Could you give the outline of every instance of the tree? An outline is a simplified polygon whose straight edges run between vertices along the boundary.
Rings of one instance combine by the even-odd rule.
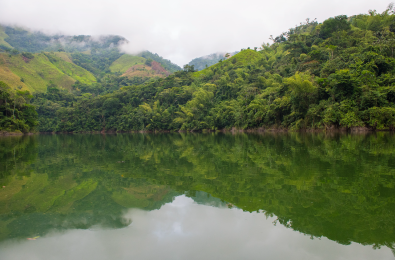
[[[147,60],[146,58],[145,65],[150,66],[152,65],[153,60],[149,58]]]
[[[338,49],[337,48],[337,46],[331,45],[327,45],[325,46],[327,49],[331,54],[331,59],[333,59],[334,55],[334,50]]]
[[[294,76],[285,79],[284,81],[289,87],[291,94],[293,106],[295,110],[301,113],[306,113],[310,104],[310,100],[312,99],[313,94],[316,94],[317,88],[311,80],[311,76],[307,73],[302,73],[296,72]]]
[[[185,73],[186,72],[195,72],[195,70],[194,65],[184,65],[183,69]]]
[[[348,21],[348,17],[345,15],[341,15],[333,18],[329,18],[329,19],[324,21],[320,29],[320,37],[324,39],[331,37],[332,33],[336,31],[348,30],[352,27]]]

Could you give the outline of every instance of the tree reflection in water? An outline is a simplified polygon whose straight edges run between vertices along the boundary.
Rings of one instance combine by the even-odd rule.
[[[257,211],[268,216],[276,216],[279,224],[313,237],[326,237],[344,245],[355,242],[376,247],[384,246],[393,247],[395,240],[394,230],[395,196],[395,138],[391,133],[380,133],[363,135],[335,134],[331,135],[290,133],[286,134],[131,134],[109,135],[47,135],[0,138],[0,168],[1,174],[0,205],[0,239],[23,238],[44,234],[54,229],[85,229],[97,225],[113,228],[129,226],[131,220],[123,217],[126,210],[130,208],[149,210],[158,209],[178,195],[185,194],[199,203],[220,207],[236,207],[250,212]]]

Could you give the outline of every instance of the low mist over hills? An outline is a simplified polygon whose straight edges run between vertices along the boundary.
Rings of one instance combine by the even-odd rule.
[[[14,89],[25,90],[32,92],[45,92],[49,84],[54,84],[70,91],[74,83],[90,85],[99,81],[108,74],[117,74],[117,76],[126,77],[129,83],[141,83],[152,78],[163,77],[182,68],[156,54],[146,51],[134,55],[123,53],[119,48],[128,42],[124,37],[111,35],[94,37],[87,35],[72,36],[62,35],[47,35],[40,32],[33,32],[25,29],[0,25],[0,79]],[[124,73],[130,68],[139,64],[139,73]]]
[[[128,42],[124,37],[111,35],[109,36],[102,36],[94,37],[87,35],[70,36],[64,35],[48,35],[38,31],[30,31],[26,29],[2,25],[0,25],[0,48],[4,50],[11,49],[16,49],[22,52],[32,52],[34,53],[44,51],[56,51],[60,50],[68,52],[82,52],[94,49],[101,49],[119,47],[120,45]]]
[[[331,17],[321,23],[310,19],[276,37],[271,37],[272,44],[263,43],[260,48],[246,49],[222,59],[222,54],[214,54],[196,59],[181,70],[178,66],[148,51],[135,55],[121,53],[118,46],[126,41],[122,37],[110,36],[97,39],[89,36],[63,37],[63,42],[39,33],[28,32],[15,28],[1,30],[2,51],[0,55],[0,110],[3,116],[0,120],[0,128],[9,131],[77,132],[94,131],[200,131],[239,128],[244,129],[301,130],[334,129],[366,131],[371,130],[395,130],[395,18],[394,7],[391,3],[382,14],[370,9],[369,13],[350,16],[342,15]],[[200,70],[200,65],[206,66],[208,61],[215,64]],[[27,52],[30,43],[36,52]],[[52,49],[55,45],[64,49]]]
[[[231,53],[219,52],[208,55],[193,59],[193,60],[188,63],[188,65],[193,66],[198,71],[215,64],[221,60],[224,60],[238,53],[238,51],[236,51]]]

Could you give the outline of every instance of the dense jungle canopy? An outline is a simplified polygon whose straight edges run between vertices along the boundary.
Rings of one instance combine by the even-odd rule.
[[[342,15],[330,18],[321,23],[309,19],[277,37],[271,37],[272,44],[264,44],[259,48],[245,49],[227,59],[200,71],[195,71],[193,66],[186,65],[182,71],[175,71],[170,75],[143,79],[123,77],[117,72],[111,72],[111,62],[119,58],[116,52],[94,51],[114,58],[108,59],[95,59],[93,54],[70,53],[74,65],[84,67],[80,72],[84,80],[92,74],[96,77],[84,82],[70,76],[68,88],[58,86],[67,79],[60,76],[58,81],[52,80],[39,91],[35,91],[27,107],[34,106],[38,114],[36,122],[28,121],[23,113],[12,113],[17,110],[23,112],[22,101],[12,108],[15,97],[6,102],[4,97],[0,97],[0,128],[7,131],[32,131],[53,132],[159,130],[210,130],[235,128],[244,129],[259,128],[312,129],[365,127],[374,130],[393,130],[395,125],[395,61],[394,57],[395,39],[395,16],[392,3],[382,14],[370,9],[369,14],[361,14],[349,17]],[[144,64],[132,68],[131,73],[141,70],[153,75],[152,61],[155,55],[146,54]],[[117,66],[126,69],[122,59]],[[30,54],[13,54],[14,48],[9,55],[25,56]],[[59,66],[57,61],[42,57]],[[5,90],[11,96],[19,96]],[[29,63],[39,59],[35,56]]]

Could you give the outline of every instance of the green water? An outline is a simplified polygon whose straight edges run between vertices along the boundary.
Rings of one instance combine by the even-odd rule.
[[[280,259],[394,259],[395,238],[395,136],[390,133],[355,135],[296,134],[253,134],[155,134],[85,135],[44,135],[0,138],[0,259]]]

